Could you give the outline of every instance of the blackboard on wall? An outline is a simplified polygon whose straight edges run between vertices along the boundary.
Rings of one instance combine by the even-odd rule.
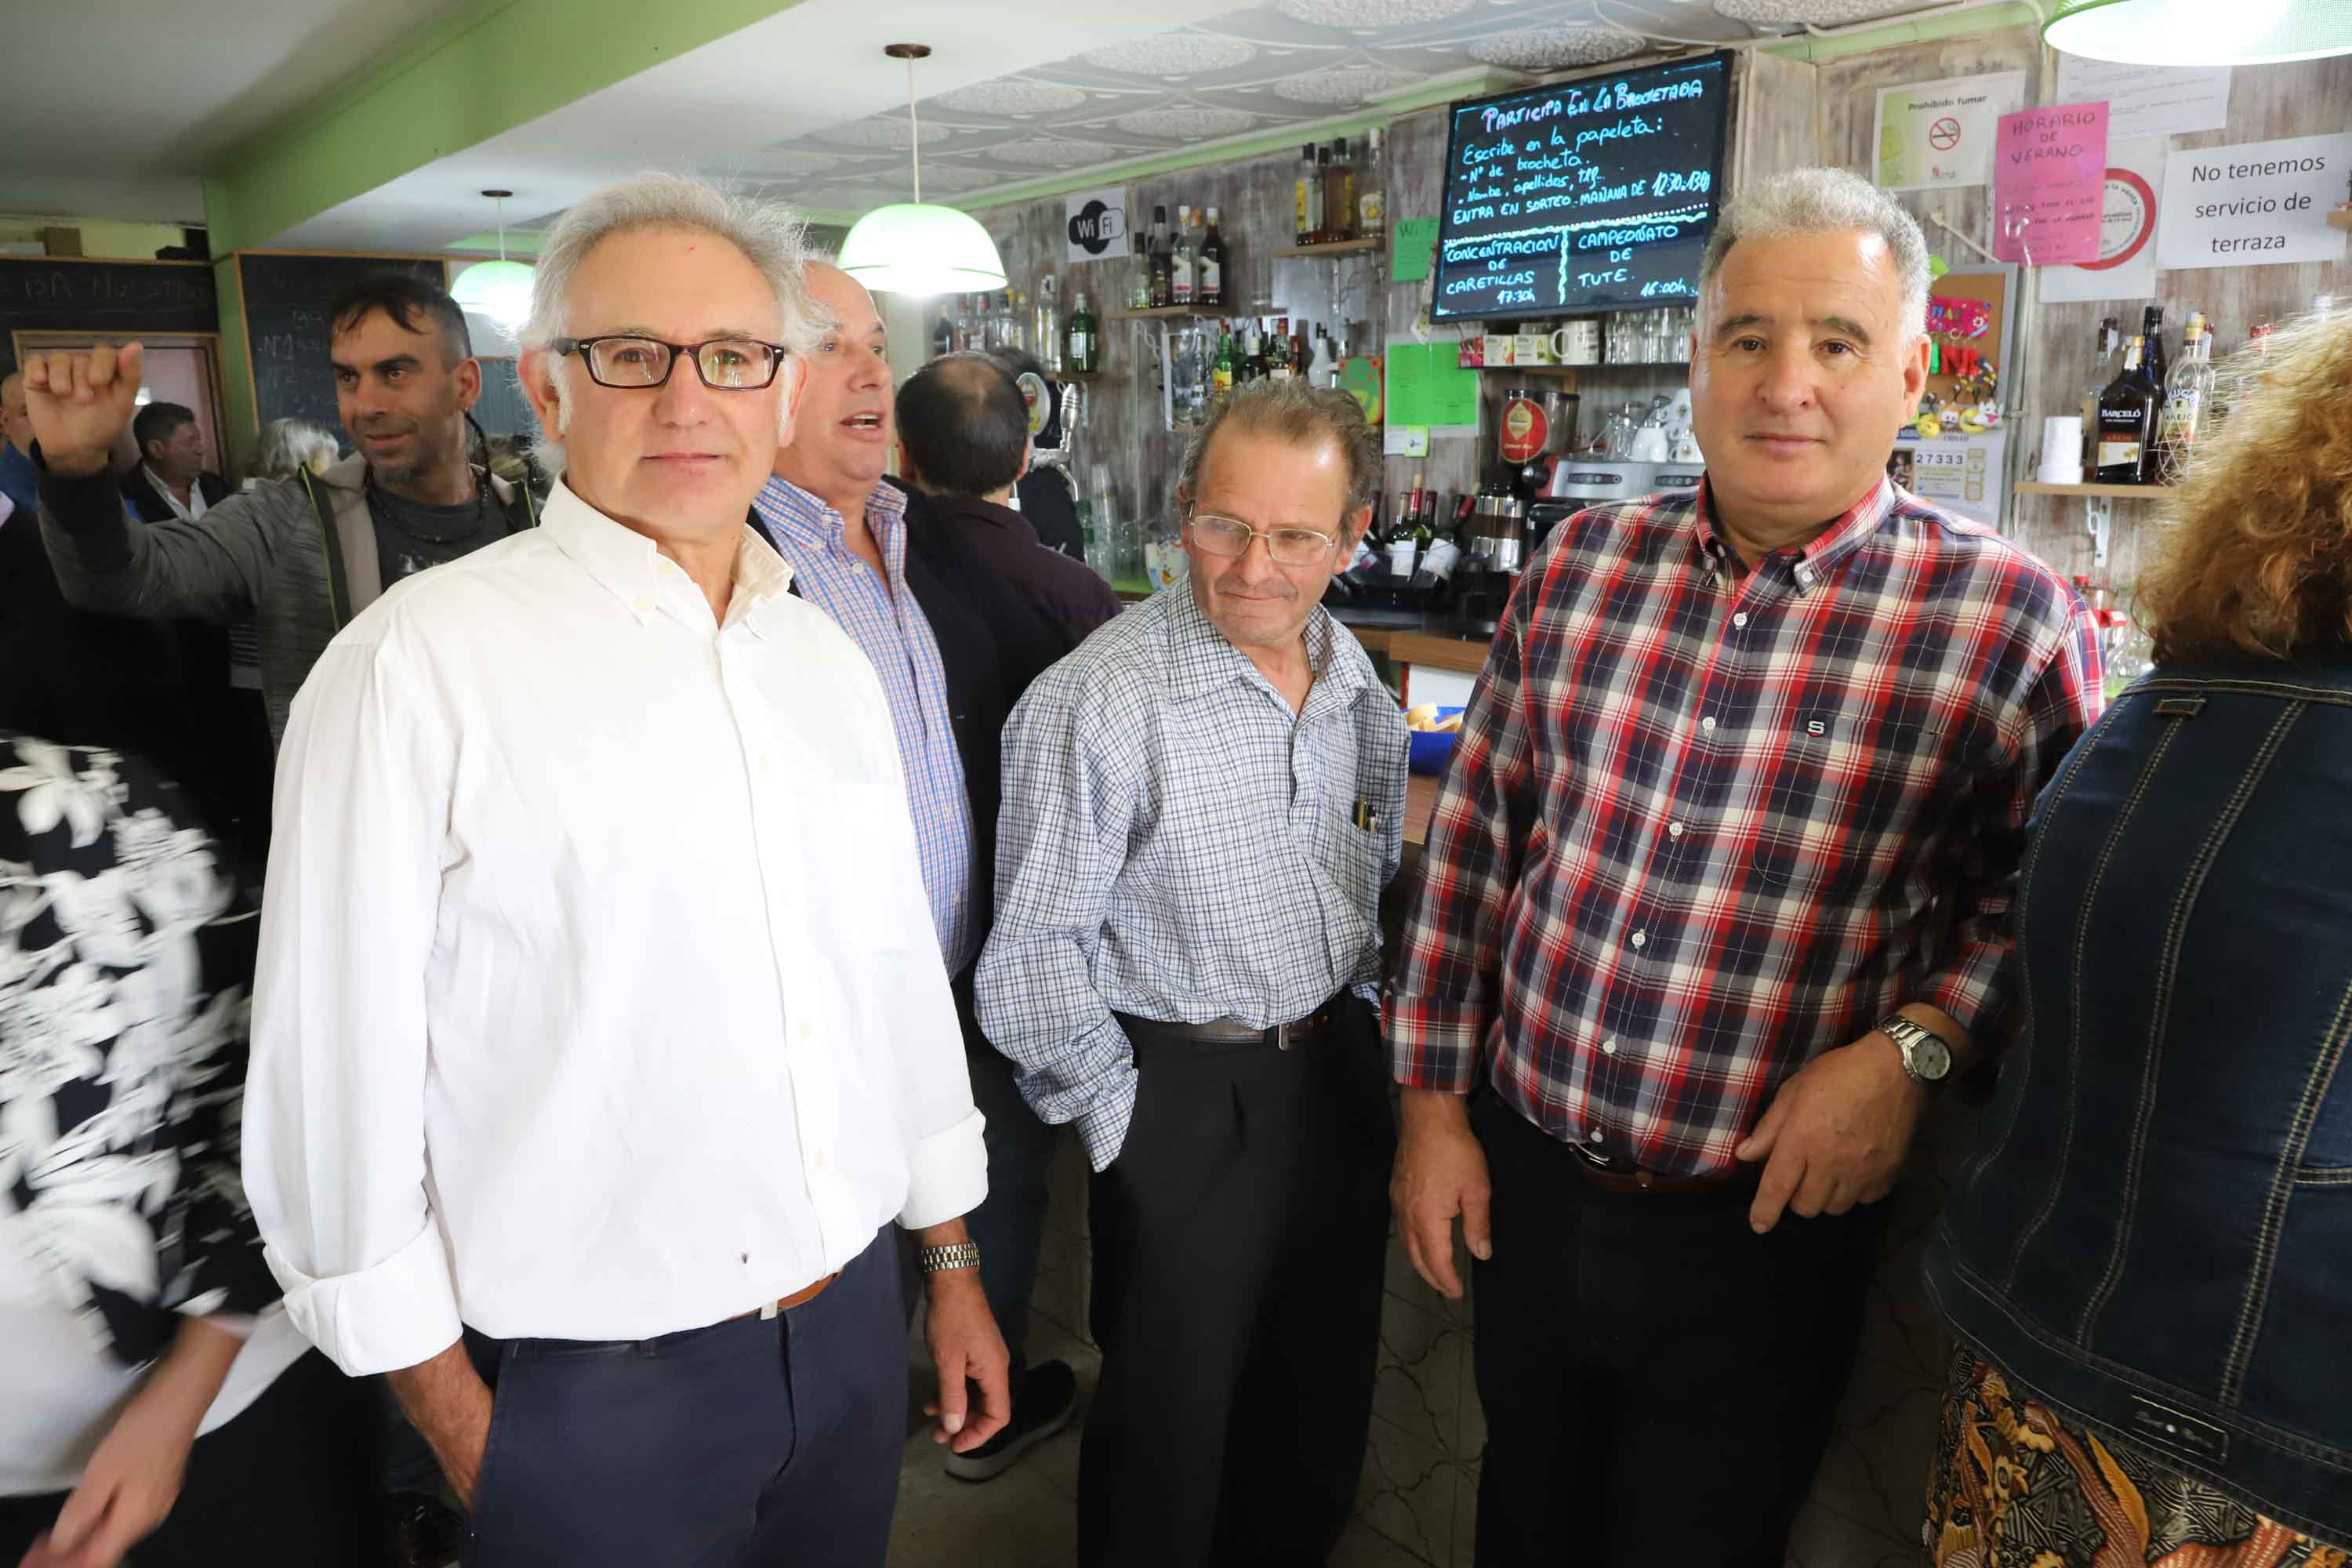
[[[519,384],[516,358],[481,357],[482,390],[473,413],[488,435],[520,436],[528,441],[538,438],[538,424]]]
[[[278,418],[300,418],[334,434],[347,449],[350,444],[341,424],[330,357],[329,304],[347,287],[371,272],[386,269],[411,272],[446,289],[447,269],[438,259],[357,256],[240,253],[237,258],[257,417],[262,426]]]
[[[1730,56],[1719,55],[1570,81],[1452,106],[1439,243],[1433,271],[1433,316],[1438,320],[1532,317],[1689,302],[1723,195]]]
[[[37,258],[0,258],[0,356],[14,358],[14,334],[18,331],[175,333],[217,333],[220,329],[211,266],[201,262],[92,261]]]

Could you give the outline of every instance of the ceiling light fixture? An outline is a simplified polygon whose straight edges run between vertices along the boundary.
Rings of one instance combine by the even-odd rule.
[[[977,220],[959,209],[923,203],[920,190],[919,136],[914,86],[914,62],[931,54],[926,44],[895,44],[885,47],[885,56],[908,61],[908,125],[914,201],[878,206],[860,218],[845,237],[839,266],[870,289],[913,295],[934,295],[1003,288],[1007,277],[993,242]]]
[[[499,259],[476,263],[457,276],[451,293],[464,310],[488,316],[509,332],[528,317],[535,269],[529,264],[509,260],[506,257],[503,235],[503,200],[514,195],[510,190],[488,189],[479,194],[497,202]]]
[[[2352,53],[2352,6],[2342,0],[2236,0],[2223,22],[2211,0],[2057,0],[2043,26],[2043,42],[2062,51],[2087,58],[2137,65],[2215,67],[2277,63]]]

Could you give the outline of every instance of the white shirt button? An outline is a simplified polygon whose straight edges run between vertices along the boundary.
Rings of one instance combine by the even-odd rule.
[[[1749,616],[1743,612],[1735,615],[1732,618],[1733,626],[1743,628],[1748,625]]]
[[[1801,584],[1810,585],[1813,582],[1814,574],[1811,569],[1806,566],[1800,566],[1795,573],[1796,578]]]
[[[1602,1042],[1601,1048],[1604,1055],[1612,1056],[1617,1052],[1617,1044],[1613,1037],[1610,1037]]]
[[[1685,826],[1681,821],[1669,824],[1668,830],[1670,836],[1676,838],[1682,837],[1685,831]]]
[[[1646,931],[1637,931],[1631,937],[1631,944],[1638,950],[1646,946]]]
[[[822,1170],[827,1166],[827,1156],[825,1151],[820,1147],[814,1153],[813,1159],[813,1164],[815,1169]]]
[[[1602,1141],[1602,1132],[1599,1128],[1594,1128],[1590,1131],[1588,1135],[1589,1141],[1597,1143]]]
[[[1703,731],[1711,732],[1717,728],[1717,721],[1712,715],[1702,718],[1701,726]]]

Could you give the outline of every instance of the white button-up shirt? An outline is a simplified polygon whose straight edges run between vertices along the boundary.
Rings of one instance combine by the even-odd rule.
[[[871,665],[824,614],[787,595],[789,569],[747,529],[723,626],[680,567],[558,485],[538,527],[396,585],[331,644],[297,699],[282,744],[245,1120],[245,1183],[292,1318],[312,1341],[353,1375],[414,1365],[450,1345],[464,1321],[494,1337],[639,1339],[715,1322],[784,1296],[849,1263],[890,1219],[918,1228],[964,1215],[985,1195],[984,1157],[950,991],[923,892],[889,713]]]

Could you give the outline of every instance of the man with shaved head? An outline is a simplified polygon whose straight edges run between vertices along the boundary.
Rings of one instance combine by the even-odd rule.
[[[793,570],[793,588],[849,634],[873,665],[889,701],[937,942],[953,986],[976,1102],[985,1117],[992,1194],[969,1218],[990,1303],[1012,1352],[1013,1420],[986,1448],[948,1456],[950,1472],[968,1480],[985,1480],[1067,1423],[1076,1403],[1076,1378],[1060,1361],[1025,1367],[1021,1345],[1045,1201],[1043,1160],[1028,1157],[1018,1132],[1025,1118],[973,1016],[970,971],[990,927],[1002,727],[1023,690],[1068,647],[1027,599],[920,496],[889,481],[893,404],[885,327],[870,293],[845,271],[814,262],[806,268],[809,295],[829,322],[817,347],[793,434],[777,450],[773,475],[753,503],[761,523]]]

